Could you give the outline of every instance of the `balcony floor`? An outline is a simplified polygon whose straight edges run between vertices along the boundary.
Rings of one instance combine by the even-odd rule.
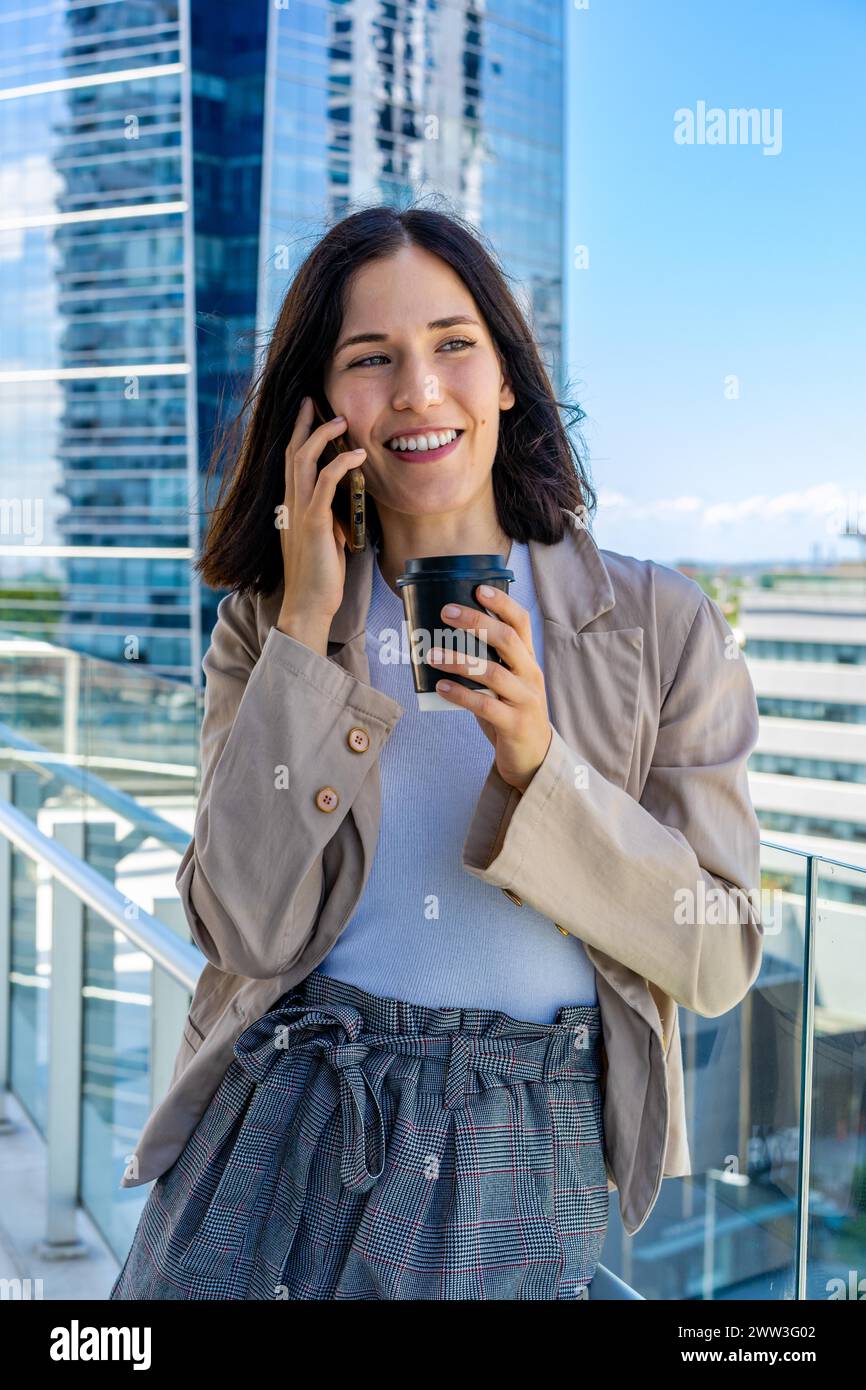
[[[76,1258],[48,1259],[39,1249],[46,1230],[47,1148],[38,1132],[14,1095],[6,1091],[6,1114],[15,1128],[9,1132],[0,1132],[0,1279],[30,1280],[30,1298],[39,1297],[39,1287],[34,1281],[42,1279],[41,1297],[47,1300],[106,1300],[120,1267],[84,1210],[79,1208],[76,1213],[77,1234],[86,1246],[86,1253]]]

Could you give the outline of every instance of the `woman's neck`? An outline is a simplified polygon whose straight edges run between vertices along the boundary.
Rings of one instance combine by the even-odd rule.
[[[396,579],[404,570],[407,558],[419,558],[430,555],[485,554],[499,554],[507,565],[513,540],[497,527],[495,539],[470,538],[453,541],[439,540],[428,538],[426,542],[406,540],[395,546],[394,542],[388,543],[388,538],[383,536],[378,545],[377,563],[381,574],[390,589],[399,596],[400,592],[395,583]]]

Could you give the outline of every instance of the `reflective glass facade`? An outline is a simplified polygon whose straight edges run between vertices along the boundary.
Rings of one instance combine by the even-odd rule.
[[[349,207],[436,194],[482,229],[496,248],[528,312],[556,389],[562,388],[563,6],[526,0],[500,0],[483,13],[468,5],[325,0],[237,6],[200,0],[99,0],[93,4],[0,2],[0,435],[0,628],[197,683],[218,599],[191,571],[205,514],[200,482],[214,443],[215,423],[232,414],[248,383],[258,329],[267,334],[292,273],[313,240]]]
[[[292,274],[324,227],[359,205],[382,202],[400,206],[416,196],[441,194],[492,241],[527,311],[556,390],[561,390],[563,318],[562,291],[563,236],[564,6],[544,0],[494,0],[482,9],[472,4],[370,0],[325,4],[312,0],[295,0],[270,8],[263,205],[261,328],[269,328]]]
[[[20,515],[8,509],[4,527],[0,625],[111,658],[136,660],[171,674],[189,675],[193,609],[190,576],[190,366],[187,342],[188,282],[185,268],[189,239],[184,159],[183,38],[176,0],[24,6],[5,0],[0,16],[0,144],[4,190],[0,258],[0,421],[5,447],[0,464],[0,494],[21,503]]]

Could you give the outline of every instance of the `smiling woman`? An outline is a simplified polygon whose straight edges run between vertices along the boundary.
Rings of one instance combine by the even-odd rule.
[[[226,427],[210,460],[209,485],[220,479],[208,537],[197,567],[210,586],[271,595],[285,576],[280,532],[274,525],[275,509],[283,503],[287,484],[284,462],[305,396],[326,400],[345,420],[345,441],[364,448],[368,538],[382,547],[383,572],[392,580],[406,556],[427,554],[433,541],[447,552],[507,550],[509,539],[555,544],[564,534],[562,509],[593,515],[597,500],[580,453],[576,430],[584,416],[579,404],[556,400],[536,344],[495,257],[476,230],[456,217],[430,210],[371,207],[339,221],[312,250],[289,287],[275,325],[266,359],[236,419]],[[410,441],[444,429],[461,433],[455,447],[432,458],[443,467],[429,472],[405,465],[432,461]],[[321,464],[334,457],[331,436],[318,452]],[[408,449],[394,452],[388,444],[405,438]]]
[[[378,207],[338,222],[312,251],[287,294],[198,568],[211,583],[229,585],[203,665],[207,678],[199,807],[177,882],[192,935],[209,962],[192,1007],[201,1046],[182,1045],[171,1090],[141,1135],[131,1184],[157,1178],[112,1298],[583,1299],[600,1262],[613,1184],[629,1232],[647,1221],[664,1174],[688,1172],[677,1001],[714,1016],[743,997],[760,966],[759,922],[680,921],[673,890],[700,882],[727,892],[756,884],[759,840],[744,767],[757,735],[756,698],[743,662],[729,660],[725,619],[691,579],[653,563],[598,550],[585,523],[596,503],[527,327],[494,257],[466,226],[439,213]],[[439,713],[419,708],[408,666],[388,660],[381,633],[400,629],[404,611],[393,580],[412,557],[497,556],[515,575],[511,593],[479,585],[440,611],[446,628],[483,635],[499,658],[465,666],[472,684],[441,680]],[[345,477],[363,467],[372,542],[353,554],[335,504]],[[444,677],[471,660],[464,651],[427,656]],[[313,401],[326,400],[339,415],[316,424]]]

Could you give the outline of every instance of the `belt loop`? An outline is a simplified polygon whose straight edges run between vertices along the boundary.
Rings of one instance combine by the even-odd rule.
[[[547,1038],[544,1052],[542,1080],[546,1085],[556,1079],[562,1074],[563,1070],[568,1071],[571,1060],[570,1054],[573,1042],[572,1030],[568,1029],[563,1033],[551,1032]]]
[[[560,1063],[566,1074],[581,1072],[589,1074],[597,1071],[597,1052],[592,1032],[592,1022],[588,1019],[584,1019],[568,1026],[561,1038],[561,1049],[557,1049]]]
[[[445,1108],[458,1108],[465,1106],[465,1098],[468,1087],[469,1063],[473,1039],[464,1033],[457,1031],[451,1036],[451,1044],[446,1073],[443,1103]]]

